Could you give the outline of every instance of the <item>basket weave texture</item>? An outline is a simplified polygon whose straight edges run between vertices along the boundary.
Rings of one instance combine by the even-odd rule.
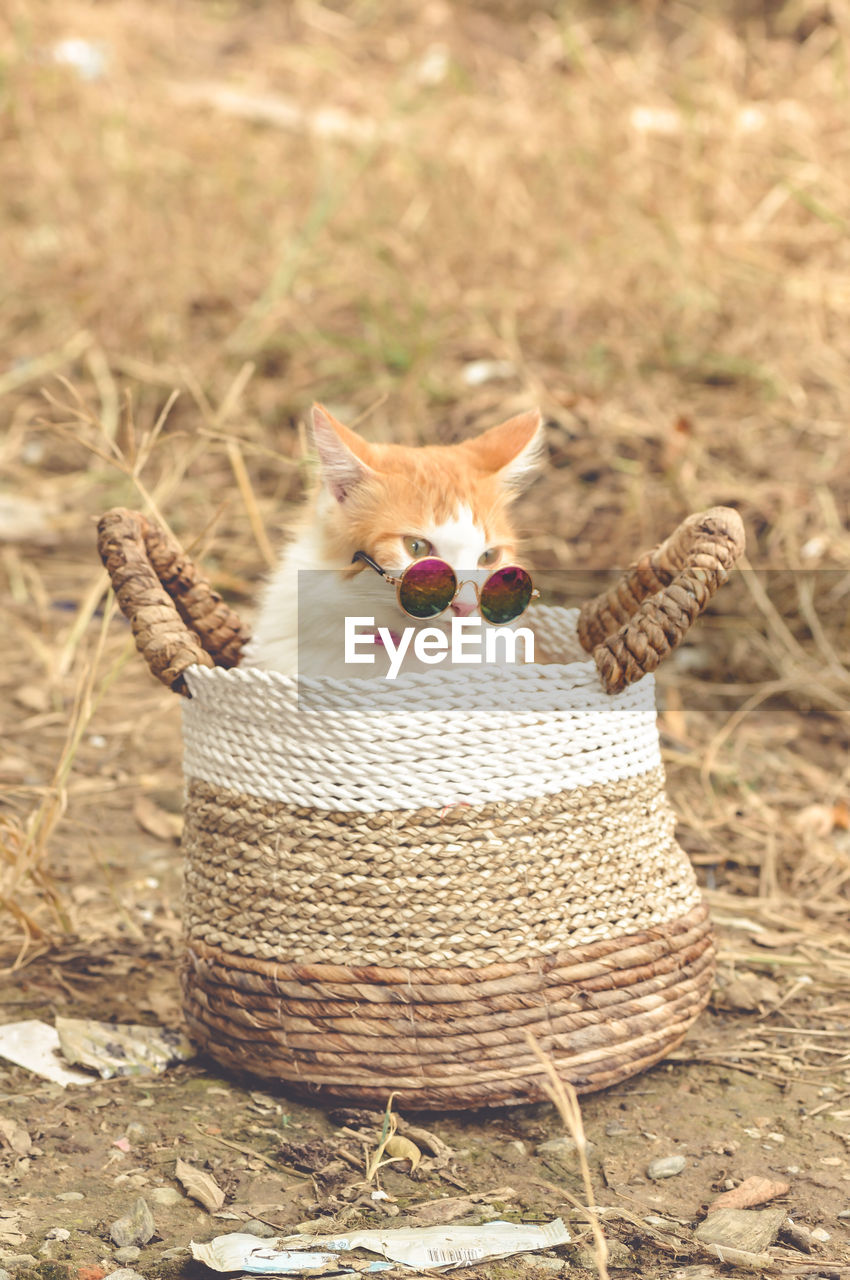
[[[537,639],[550,661],[539,665],[403,676],[396,681],[295,679],[231,664],[239,620],[225,619],[230,666],[162,663],[166,642],[156,642],[162,677],[190,695],[183,703],[186,789],[184,1008],[192,1037],[223,1065],[289,1084],[296,1092],[372,1102],[397,1089],[408,1108],[463,1107],[533,1100],[543,1095],[539,1066],[525,1038],[529,1030],[580,1092],[602,1088],[649,1066],[678,1044],[709,996],[715,960],[711,929],[689,861],[676,842],[659,749],[652,678],[637,680],[673,646],[726,574],[743,541],[731,512],[732,539],[710,538],[725,551],[712,567],[698,564],[685,600],[669,597],[695,565],[672,540],[631,570],[630,582],[581,611],[540,607],[532,617]],[[100,546],[108,565],[121,521],[110,512]],[[624,636],[609,632],[619,617]]]

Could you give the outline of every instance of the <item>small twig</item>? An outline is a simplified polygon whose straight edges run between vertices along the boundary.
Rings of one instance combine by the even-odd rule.
[[[256,369],[255,363],[251,361],[246,361],[241,366],[222,399],[215,413],[213,421],[215,426],[221,428],[233,412]]]
[[[310,1176],[308,1173],[296,1170],[272,1158],[268,1157],[245,1144],[241,1144],[206,1132],[201,1124],[196,1122],[196,1129],[204,1138],[232,1149],[257,1159],[272,1169],[279,1170],[304,1180],[309,1180]]]
[[[429,1130],[415,1125],[410,1124],[403,1119],[399,1119],[399,1134],[410,1138],[420,1146],[430,1150],[433,1156],[449,1158],[454,1154],[451,1147]]]
[[[273,567],[277,559],[267,535],[250,479],[238,442],[234,438],[226,442],[226,450],[246,511],[256,543],[267,565]]]
[[[4,396],[35,381],[39,381],[65,366],[71,364],[87,351],[96,339],[87,330],[79,330],[62,347],[55,351],[28,361],[3,373],[0,377],[0,396]]]
[[[362,1173],[363,1164],[361,1160],[345,1148],[339,1147],[335,1149],[335,1154],[351,1167]]]
[[[356,430],[362,422],[366,420],[371,415],[389,399],[389,392],[383,392],[354,418],[350,423],[351,428]]]
[[[592,1185],[586,1151],[587,1143],[577,1094],[571,1083],[561,1079],[551,1058],[543,1052],[531,1032],[526,1029],[526,1039],[531,1050],[543,1067],[548,1080],[544,1088],[557,1110],[568,1132],[575,1142],[586,1200],[584,1206],[576,1201],[576,1206],[586,1213],[593,1233],[597,1269],[601,1280],[609,1280],[607,1265],[608,1255],[607,1244],[595,1209]],[[572,1199],[568,1192],[564,1191],[565,1197]]]

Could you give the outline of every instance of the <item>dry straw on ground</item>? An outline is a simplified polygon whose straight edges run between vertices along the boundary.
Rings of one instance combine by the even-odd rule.
[[[839,982],[847,976],[850,531],[849,385],[843,339],[850,302],[847,76],[850,9],[847,4],[578,6],[365,5],[152,6],[12,0],[0,22],[3,98],[0,389],[4,597],[2,894],[10,959],[61,934],[176,927],[176,858],[146,875],[131,811],[139,794],[176,804],[177,713],[130,656],[122,623],[111,617],[93,547],[93,517],[118,502],[158,511],[245,613],[304,482],[303,416],[318,395],[378,439],[448,440],[538,401],[549,419],[550,465],[522,506],[532,563],[566,572],[559,585],[575,599],[585,571],[623,563],[693,509],[733,502],[747,521],[752,572],[728,593],[662,682],[662,712],[671,794],[720,919],[729,923],[728,966],[760,962]],[[57,42],[72,36],[94,43],[104,63],[92,80],[57,58]]]

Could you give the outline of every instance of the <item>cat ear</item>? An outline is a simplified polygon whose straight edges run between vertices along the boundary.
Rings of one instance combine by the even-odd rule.
[[[313,436],[320,459],[323,480],[337,502],[344,503],[354,489],[375,472],[366,460],[370,452],[368,443],[338,421],[322,405],[314,404],[312,411]]]
[[[540,462],[544,444],[544,437],[541,412],[537,409],[518,415],[466,442],[466,447],[472,454],[477,465],[486,472],[496,474],[507,487],[519,488],[529,479]]]

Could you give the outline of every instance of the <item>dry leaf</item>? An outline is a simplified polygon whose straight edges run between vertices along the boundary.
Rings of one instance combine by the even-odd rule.
[[[418,1146],[408,1138],[395,1134],[387,1140],[383,1152],[394,1160],[406,1159],[410,1161],[411,1168],[410,1173],[415,1170],[421,1159],[421,1152]]]
[[[213,1213],[221,1209],[225,1199],[224,1193],[212,1176],[195,1168],[178,1157],[175,1168],[175,1175],[190,1196],[199,1202],[208,1212]]]
[[[802,930],[776,930],[764,928],[750,934],[751,941],[760,947],[770,949],[791,948],[804,941],[810,941],[810,936]]]
[[[721,1209],[745,1209],[766,1203],[771,1200],[790,1191],[790,1184],[783,1181],[775,1181],[759,1176],[751,1176],[743,1181],[739,1186],[716,1197],[707,1208],[709,1214]]]
[[[405,1225],[413,1227],[429,1227],[449,1224],[469,1215],[475,1211],[476,1206],[470,1197],[446,1197],[427,1202],[415,1210],[408,1210],[405,1219]]]
[[[141,795],[136,798],[133,808],[134,817],[142,830],[158,839],[166,841],[179,840],[182,833],[183,821],[182,816],[163,809],[148,797]]]
[[[13,1119],[0,1117],[0,1136],[17,1155],[22,1156],[28,1155],[32,1147],[32,1142],[28,1131]]]
[[[452,1158],[455,1153],[443,1140],[429,1130],[422,1127],[414,1125],[403,1119],[399,1119],[399,1130],[418,1144],[420,1148],[430,1152],[436,1157]]]
[[[718,987],[712,994],[712,1006],[716,1009],[742,1011],[762,1011],[777,1004],[781,996],[781,988],[771,979],[746,970],[731,977],[724,985]]]
[[[457,1197],[444,1197],[425,1201],[407,1206],[405,1222],[410,1226],[423,1227],[447,1224],[473,1213],[479,1204],[489,1204],[493,1201],[504,1201],[517,1198],[517,1191],[511,1187],[498,1187],[491,1190]]]

